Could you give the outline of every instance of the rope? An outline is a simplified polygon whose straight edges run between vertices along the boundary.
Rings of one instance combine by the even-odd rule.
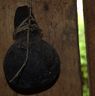
[[[13,79],[9,80],[10,83],[15,80],[23,69],[27,63],[29,52],[29,31],[30,31],[28,27],[28,25],[21,28],[18,28],[17,32],[18,31],[19,32],[25,29],[26,30],[27,28],[27,46],[26,57],[24,62],[21,67],[17,72],[12,78]]]
[[[31,18],[30,20],[31,14],[31,6],[28,8],[30,8],[30,12],[28,25],[27,25],[23,27],[22,26],[28,19],[27,17],[18,27],[16,31],[16,32],[20,32],[20,31],[28,29],[27,30],[27,46],[26,57],[24,62],[21,67],[17,72],[12,78],[13,79],[9,80],[10,83],[14,81],[19,75],[22,70],[23,70],[27,63],[29,54],[29,33],[31,29],[30,30]],[[31,0],[29,4],[30,6],[31,2]]]

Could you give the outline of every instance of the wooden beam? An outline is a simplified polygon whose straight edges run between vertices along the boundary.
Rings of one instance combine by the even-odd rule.
[[[84,10],[85,24],[85,30],[86,36],[87,50],[88,63],[89,75],[90,86],[90,90],[91,96],[95,96],[95,20],[94,22],[95,18],[95,5],[94,7],[95,3],[95,0],[91,1],[93,0],[83,0],[84,2]]]

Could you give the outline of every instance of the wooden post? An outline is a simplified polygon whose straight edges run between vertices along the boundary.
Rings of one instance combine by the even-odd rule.
[[[77,17],[77,13],[76,0],[33,0],[32,2],[33,8],[33,12],[40,27],[43,31],[43,39],[50,43],[51,44],[55,47],[60,57],[61,63],[61,71],[60,76],[58,80],[54,86],[48,90],[38,94],[30,95],[33,96],[81,96],[81,77],[80,70],[79,53],[78,42]],[[13,42],[12,36],[14,28],[14,17],[15,11],[18,6],[26,5],[28,0],[0,0],[0,96],[25,96],[14,92],[13,90],[9,88],[4,77],[3,67],[3,62],[5,54],[7,51],[9,47]]]
[[[91,1],[93,0],[84,0],[84,10],[85,24],[85,28],[86,38],[87,48],[88,62],[89,75],[90,87],[91,96],[95,96],[95,20],[94,22],[95,18],[95,5],[94,7],[95,3],[95,0]]]

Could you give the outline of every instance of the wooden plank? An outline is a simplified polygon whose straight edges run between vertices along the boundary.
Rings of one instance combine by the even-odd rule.
[[[91,96],[95,96],[95,73],[94,75],[95,71],[95,51],[94,53],[95,49],[95,20],[94,22],[95,18],[95,8],[94,3],[95,5],[95,0],[91,1],[92,0],[84,0],[84,10],[85,24],[85,28],[86,32],[85,30],[86,36],[87,50],[88,63],[89,75],[90,86],[90,90]]]
[[[81,83],[80,68],[79,57],[78,42],[77,23],[77,15],[76,0],[33,0],[32,2],[33,8],[33,12],[40,27],[42,28],[43,32],[43,39],[45,40],[54,46],[59,54],[61,62],[61,71],[60,76],[58,80],[54,86],[50,89],[39,94],[30,95],[33,96],[81,96]],[[2,90],[0,86],[0,96],[25,96],[16,93],[9,88],[5,80],[3,70],[2,68],[3,64],[3,60],[6,52],[9,47],[13,42],[12,37],[12,33],[14,28],[13,23],[15,11],[18,6],[27,4],[27,1],[29,0],[0,0],[0,5],[1,3],[0,10],[0,52],[0,71],[1,69],[0,76],[0,85],[2,82]]]

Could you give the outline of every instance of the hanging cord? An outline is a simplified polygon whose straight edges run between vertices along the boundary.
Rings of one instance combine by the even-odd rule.
[[[27,63],[29,52],[29,31],[28,33],[29,29],[27,32],[27,47],[26,56],[25,60],[23,64],[19,70],[17,72],[12,78],[13,79],[9,80],[10,83],[15,80],[23,69]]]
[[[29,56],[29,32],[30,32],[30,24],[31,24],[31,6],[29,6],[29,10],[30,10],[30,12],[29,12],[30,14],[29,14],[29,20],[28,20],[29,22],[28,22],[28,26],[26,27],[25,25],[24,27],[20,28],[25,22],[28,19],[27,18],[20,24],[20,26],[17,28],[18,29],[18,32],[24,29],[23,28],[26,30],[27,29],[27,50],[26,50],[26,57],[24,63],[22,64],[21,68],[20,68],[15,75],[12,77],[12,79],[8,81],[11,83],[11,82],[13,82],[19,75],[26,65],[28,60],[28,56]],[[31,2],[30,3],[31,4]],[[28,29],[27,28],[28,28]]]

